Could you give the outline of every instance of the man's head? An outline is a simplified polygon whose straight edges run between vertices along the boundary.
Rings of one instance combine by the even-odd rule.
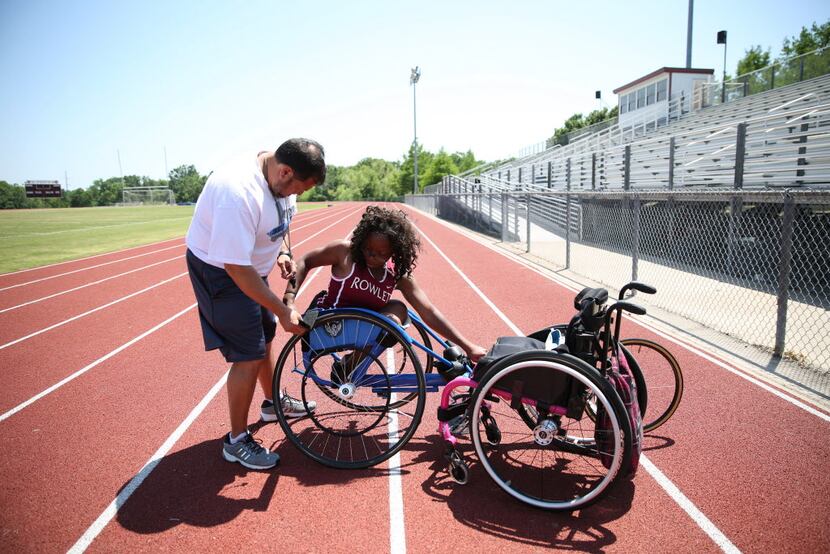
[[[285,141],[275,152],[274,157],[277,164],[277,177],[280,182],[278,187],[282,195],[299,194],[325,181],[326,173],[326,167],[323,147],[317,142],[309,139],[299,138],[295,138]]]

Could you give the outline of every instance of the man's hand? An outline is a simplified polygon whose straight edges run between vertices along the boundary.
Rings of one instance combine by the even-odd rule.
[[[279,318],[280,324],[283,328],[286,331],[296,335],[302,335],[307,331],[307,327],[301,325],[302,315],[292,308],[288,308],[288,310]]]
[[[282,278],[287,280],[295,277],[296,273],[296,265],[294,261],[289,256],[285,255],[280,255],[277,260],[277,264],[280,270]]]

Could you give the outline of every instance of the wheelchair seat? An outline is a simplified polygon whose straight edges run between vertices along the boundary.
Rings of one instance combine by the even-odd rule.
[[[493,364],[500,359],[515,353],[531,350],[545,350],[545,343],[534,338],[518,336],[507,336],[497,338],[496,342],[490,349],[486,355],[479,360],[474,370],[473,380],[480,381]]]

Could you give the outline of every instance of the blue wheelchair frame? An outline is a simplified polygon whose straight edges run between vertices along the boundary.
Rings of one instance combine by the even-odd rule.
[[[352,381],[363,387],[371,387],[373,392],[384,395],[391,392],[410,393],[418,391],[417,375],[411,373],[366,376],[370,365],[389,347],[382,344],[382,339],[387,337],[379,338],[383,330],[370,324],[367,330],[359,329],[365,322],[357,320],[345,320],[346,327],[333,336],[321,327],[312,327],[306,338],[310,349],[303,352],[303,368],[294,368],[294,372],[307,377],[320,387],[337,388],[338,384],[316,374],[314,370],[314,356],[328,353],[336,360],[342,360],[336,351],[343,350],[362,350],[366,354],[352,371]],[[318,311],[318,315],[347,312],[360,312],[384,321],[408,343],[420,349],[433,359],[433,363],[449,368],[458,362],[444,357],[411,337],[403,326],[398,325],[395,321],[381,313],[362,308],[352,308],[344,309],[332,308]],[[439,344],[446,349],[451,345],[423,322],[415,312],[408,310],[411,324],[424,331]],[[441,374],[424,374],[426,392],[436,392],[447,382]],[[472,368],[465,360],[464,369],[467,375],[472,374]],[[361,344],[356,344],[353,337],[362,337]]]

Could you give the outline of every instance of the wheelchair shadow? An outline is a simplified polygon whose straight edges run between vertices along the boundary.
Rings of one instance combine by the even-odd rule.
[[[185,523],[197,527],[211,527],[229,522],[245,510],[267,511],[280,477],[280,471],[264,472],[252,472],[238,464],[230,464],[220,457],[221,442],[213,438],[168,455],[161,459],[151,473],[117,512],[117,521],[122,527],[141,534],[159,533]]]
[[[670,447],[675,445],[675,440],[671,438],[659,435],[645,434],[643,442],[643,451],[647,452],[650,451],[659,450]]]
[[[535,547],[592,552],[601,552],[616,542],[617,536],[605,525],[624,516],[630,509],[636,485],[629,479],[620,479],[602,499],[585,509],[571,513],[550,512],[531,507],[511,497],[496,484],[478,461],[472,446],[469,442],[461,443],[460,451],[471,468],[467,485],[459,485],[452,480],[447,470],[447,463],[443,455],[443,446],[434,435],[425,439],[415,438],[408,443],[404,450],[422,450],[410,464],[428,464],[432,473],[422,484],[423,491],[437,502],[446,503],[456,520],[480,532]]]

